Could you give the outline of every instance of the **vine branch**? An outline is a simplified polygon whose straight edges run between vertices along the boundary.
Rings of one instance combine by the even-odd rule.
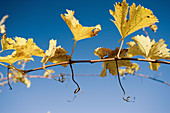
[[[166,64],[170,64],[170,62],[158,60],[145,59],[137,58],[120,58],[116,60],[126,60],[141,61],[146,62],[159,63]],[[102,62],[109,61],[113,61],[116,59],[114,58],[107,58],[105,59],[90,60],[72,60],[71,62],[74,63],[93,63]],[[67,62],[63,62],[54,64],[46,65],[45,68],[56,66],[66,64],[70,64],[70,62],[71,61],[65,61]],[[25,73],[26,73],[30,72],[44,69],[44,67],[38,67],[40,68],[36,68],[28,70],[21,70]]]

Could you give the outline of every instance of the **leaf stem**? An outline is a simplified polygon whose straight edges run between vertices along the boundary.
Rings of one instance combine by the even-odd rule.
[[[72,57],[74,50],[77,40],[76,42],[75,40],[72,51],[71,56]]]
[[[117,58],[119,58],[120,53],[123,46],[124,40],[124,38],[122,38],[122,41],[117,55]]]

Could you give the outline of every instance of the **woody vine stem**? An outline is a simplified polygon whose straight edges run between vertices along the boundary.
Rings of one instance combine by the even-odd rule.
[[[16,69],[16,70],[26,74],[27,73],[34,71],[41,70],[45,68],[56,66],[65,64],[69,64],[71,69],[72,77],[73,82],[77,85],[77,88],[74,92],[74,94],[78,93],[80,90],[79,84],[75,81],[74,76],[74,74],[72,64],[75,63],[73,64],[78,63],[95,63],[100,62],[111,61],[115,61],[116,63],[117,70],[118,76],[119,84],[124,94],[123,96],[123,100],[125,100],[127,102],[135,102],[133,101],[128,100],[130,99],[129,95],[126,99],[125,97],[125,93],[126,93],[121,83],[120,78],[120,77],[118,69],[118,65],[117,61],[120,60],[132,60],[137,61],[150,62],[155,63],[170,64],[170,62],[157,60],[142,59],[136,58],[118,58],[117,57],[113,58],[100,59],[94,60],[72,60],[65,62],[58,63],[44,66],[41,67],[28,70],[22,70],[15,67],[13,66],[15,65],[8,66],[7,77],[8,81],[8,85],[9,85],[11,91],[12,88],[9,82],[9,69]],[[155,79],[151,78],[149,78],[153,80]],[[160,80],[155,80],[158,81],[160,82]],[[147,75],[146,78],[148,78]],[[162,80],[161,82],[163,83]],[[137,76],[139,76],[138,74]]]

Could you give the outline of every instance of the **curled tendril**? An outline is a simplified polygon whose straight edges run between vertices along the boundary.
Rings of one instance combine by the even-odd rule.
[[[72,74],[72,80],[77,86],[77,88],[74,92],[74,94],[78,93],[80,90],[79,84],[75,81],[74,76],[73,68],[72,65],[72,61],[70,59],[70,64],[69,62]]]
[[[118,78],[119,84],[124,94],[123,96],[123,100],[127,102],[131,102],[135,102],[135,96],[133,101],[130,100],[130,96],[129,95],[126,99],[125,96],[126,93],[121,83],[119,72],[118,67],[117,58],[115,58],[116,65],[118,76]]]
[[[8,85],[10,89],[8,90],[12,90],[12,88],[9,81],[9,72],[10,66],[8,66],[7,71],[7,75]]]
[[[65,81],[66,81],[67,78],[65,73],[61,73],[59,76],[59,77],[58,81],[62,83]]]

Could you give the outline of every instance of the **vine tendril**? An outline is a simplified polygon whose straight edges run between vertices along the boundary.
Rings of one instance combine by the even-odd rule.
[[[126,99],[125,96],[126,93],[123,87],[121,82],[118,68],[117,57],[115,59],[117,71],[119,84],[124,94],[123,95],[123,100],[127,102],[135,102],[135,96],[133,101],[130,101],[130,97],[129,95]]]
[[[77,86],[77,88],[74,92],[74,94],[78,93],[80,90],[79,84],[75,81],[74,76],[73,68],[72,65],[72,61],[71,60],[69,61],[70,63],[69,62],[72,74],[72,80]]]
[[[7,71],[7,75],[8,85],[10,89],[8,90],[12,90],[12,88],[9,81],[9,69],[10,69],[8,65]]]

